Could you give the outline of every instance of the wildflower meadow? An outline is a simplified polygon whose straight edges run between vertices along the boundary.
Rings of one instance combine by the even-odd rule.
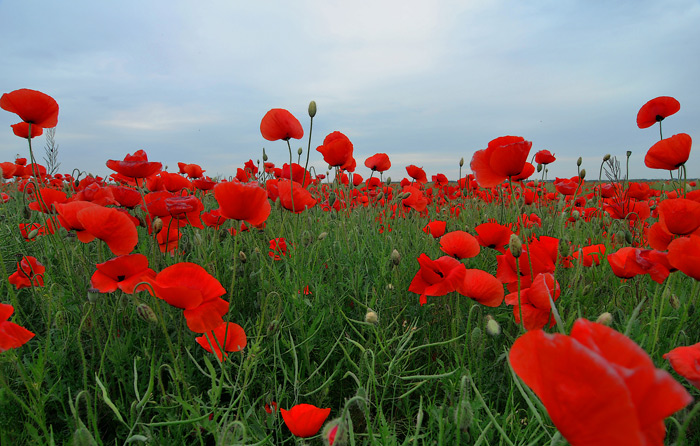
[[[339,131],[319,136],[312,129],[323,108],[310,102],[307,126],[285,109],[273,108],[260,119],[260,148],[250,152],[250,160],[226,177],[208,177],[193,153],[171,170],[148,156],[148,148],[104,161],[111,174],[104,178],[62,165],[52,129],[59,125],[59,104],[47,93],[22,88],[2,95],[0,108],[17,116],[17,147],[3,148],[21,155],[2,163],[0,246],[0,444],[5,445],[549,445],[699,445],[700,441],[700,191],[686,170],[692,144],[689,134],[664,135],[662,123],[680,111],[680,102],[671,97],[643,98],[636,119],[640,131],[659,132],[659,141],[643,153],[606,154],[596,166],[571,165],[569,178],[548,178],[548,167],[557,155],[520,136],[497,136],[469,160],[459,159],[459,179],[407,165],[405,178],[388,178],[392,153],[378,153],[366,159],[354,159],[352,136]],[[668,172],[668,181],[631,181],[626,170],[631,156],[644,156],[645,167]],[[328,164],[328,172],[309,168],[310,157]],[[45,158],[38,160],[39,137],[46,137]],[[292,139],[306,147],[293,150]]]

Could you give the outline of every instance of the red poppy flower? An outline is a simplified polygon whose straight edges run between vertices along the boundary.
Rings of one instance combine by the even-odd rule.
[[[44,280],[43,276],[46,268],[34,257],[30,256],[24,256],[21,261],[17,263],[17,271],[10,275],[8,279],[11,284],[15,285],[17,289],[32,287],[44,287]]]
[[[223,323],[223,316],[228,311],[229,303],[220,298],[226,291],[217,279],[209,274],[200,266],[194,263],[180,262],[164,269],[151,281],[157,297],[162,299],[174,307],[183,309],[188,326],[193,332],[202,333],[214,330]]]
[[[261,188],[255,183],[246,184],[235,181],[216,184],[214,191],[214,196],[219,205],[220,214],[226,218],[238,220],[244,220],[254,226],[262,224],[270,215],[271,209],[266,190]]]
[[[218,357],[220,361],[226,361],[224,356],[229,357],[226,353],[222,354],[220,346],[223,347],[224,352],[236,352],[242,350],[247,344],[247,339],[246,334],[243,328],[237,324],[228,322],[224,322],[208,334],[209,339],[205,336],[195,337],[197,343],[210,353],[215,353]],[[213,332],[214,337],[211,336]]]
[[[275,238],[270,240],[269,247],[270,251],[267,253],[271,257],[276,261],[281,260],[282,256],[286,256],[288,251],[287,252],[288,247],[285,238]]]
[[[284,109],[272,109],[264,115],[260,125],[260,130],[264,139],[271,141],[280,140],[284,140],[288,141],[290,138],[301,139],[304,134],[303,129],[299,121],[288,111]]]
[[[692,235],[689,237],[682,237],[672,241],[668,247],[668,261],[672,267],[678,269],[688,276],[700,281],[700,236],[696,235]]]
[[[208,177],[203,177],[205,178],[201,178],[193,179],[192,182],[193,186],[200,190],[205,191],[211,190],[216,186],[217,182]]]
[[[43,188],[38,191],[42,200],[37,199],[29,204],[29,208],[32,210],[48,213],[53,212],[53,206],[60,203],[65,203],[68,199],[65,191],[49,188]]]
[[[700,390],[700,343],[691,346],[678,347],[663,355],[663,358],[668,360],[675,371],[689,381],[694,386]]]
[[[548,150],[541,150],[536,153],[535,157],[535,161],[537,164],[541,164],[546,165],[556,161],[556,159],[552,153]]]
[[[12,92],[3,94],[0,98],[0,108],[16,114],[25,122],[44,128],[52,128],[56,126],[58,117],[59,107],[56,101],[50,96],[44,93],[38,91],[27,89],[20,89]]]
[[[458,283],[461,282],[465,269],[464,265],[458,260],[449,256],[443,256],[435,260],[431,260],[427,255],[423,253],[417,259],[419,263],[420,267],[409,286],[408,291],[421,295],[419,300],[421,305],[425,304],[427,300],[426,296],[443,296],[455,290]]]
[[[496,277],[506,284],[512,284],[511,291],[517,286],[518,275],[521,279],[521,287],[526,288],[530,286],[534,277],[541,273],[554,273],[557,263],[559,239],[546,236],[542,236],[538,238],[534,238],[526,244],[523,244],[523,251],[520,257],[516,259],[509,250],[503,255],[497,256],[498,269]]]
[[[2,162],[4,163],[0,163],[0,167],[2,170],[2,178],[7,179],[12,179],[17,169],[17,165],[11,162]]]
[[[503,182],[506,178],[518,176],[523,170],[533,143],[525,140],[521,137],[511,136],[503,136],[490,141],[486,149],[475,152],[472,159],[470,166],[478,183],[482,187],[493,187]]]
[[[509,227],[493,222],[488,222],[477,226],[474,229],[477,234],[476,238],[480,245],[484,247],[488,247],[496,250],[502,253],[505,253],[505,248],[503,247],[509,243],[510,237],[513,233]]]
[[[447,176],[441,173],[432,176],[432,182],[433,182],[435,186],[444,186],[448,184],[449,182]]]
[[[154,174],[161,170],[162,164],[158,162],[149,162],[147,156],[146,152],[142,150],[139,150],[132,155],[128,153],[122,161],[114,160],[108,160],[105,165],[110,169],[115,171],[125,177],[135,179],[142,179]]]
[[[408,192],[409,196],[401,200],[402,204],[405,208],[411,208],[418,212],[422,212],[425,211],[429,201],[425,196],[421,190],[413,186],[407,186],[403,188],[402,193],[406,194]]]
[[[640,129],[647,128],[669,116],[673,115],[680,110],[680,103],[675,98],[667,96],[661,96],[649,101],[641,107],[637,115],[637,124]]]
[[[364,165],[374,171],[383,172],[387,170],[391,167],[391,163],[389,158],[387,154],[383,153],[378,153],[366,159]]]
[[[13,133],[17,136],[25,139],[29,139],[29,124],[25,122],[22,122],[17,124],[11,125],[12,130],[13,128]],[[43,133],[43,128],[36,125],[32,125],[31,130],[31,138],[42,135]]]
[[[659,221],[671,234],[684,236],[689,235],[696,231],[700,226],[700,202],[695,201],[683,198],[676,198],[672,199],[666,199],[660,202],[657,208],[659,215]]]
[[[61,226],[65,228],[68,231],[75,230],[78,239],[84,243],[88,243],[94,240],[95,236],[85,230],[84,226],[80,222],[77,217],[77,213],[88,207],[99,206],[93,203],[85,201],[75,201],[67,203],[59,203],[55,205],[56,212],[58,213],[58,220]]]
[[[14,307],[12,305],[0,303],[0,353],[4,352],[10,349],[17,348],[23,345],[36,335],[28,330],[8,320],[14,311]]]
[[[427,183],[427,179],[425,171],[421,168],[414,165],[410,165],[405,167],[408,174],[411,178],[419,183],[423,184]]]
[[[118,288],[128,294],[133,294],[134,288],[139,282],[146,281],[146,278],[155,278],[156,274],[152,269],[148,267],[148,258],[142,254],[130,254],[117,257],[96,265],[97,269],[91,278],[91,286],[103,293],[113,292]]]
[[[550,298],[555,301],[560,297],[560,286],[552,274],[548,273],[537,274],[529,287],[523,288],[520,292],[520,298],[518,298],[518,292],[512,292],[505,297],[506,303],[513,306],[514,319],[517,324],[521,323],[520,315],[522,311],[523,324],[526,330],[541,329],[546,326],[552,327],[555,323],[552,313]]]
[[[355,161],[353,157],[353,145],[346,135],[338,131],[336,131],[329,134],[324,140],[323,144],[315,149],[322,154],[325,162],[331,166],[338,167],[344,170],[352,171]]]
[[[479,254],[480,250],[480,246],[478,240],[470,234],[464,231],[452,231],[442,236],[440,243],[441,250],[447,254],[458,259],[472,258]]]
[[[178,162],[179,173],[186,174],[190,179],[202,178],[204,170],[200,166],[196,164],[189,164]]]
[[[629,279],[637,275],[649,274],[652,279],[658,283],[662,283],[669,275],[669,269],[661,262],[659,258],[653,255],[656,251],[631,247],[624,247],[613,253],[606,256],[615,276],[625,279]]]
[[[604,256],[606,250],[605,245],[599,244],[587,246],[573,252],[573,258],[577,259],[581,258],[582,263],[584,267],[590,267],[594,264],[599,265],[602,257]]]
[[[655,367],[648,355],[630,339],[610,328],[578,318],[569,336],[558,334],[547,334],[540,330],[530,331],[516,340],[511,349],[509,357],[513,370],[538,396],[546,408],[554,424],[570,444],[578,446],[621,445],[662,445],[665,434],[664,419],[689,404],[693,397],[668,373]]]
[[[133,208],[140,204],[142,200],[141,194],[136,190],[132,188],[121,186],[113,185],[108,187],[111,191],[112,195],[119,205],[128,208]]]
[[[136,227],[128,215],[113,208],[108,208],[97,205],[86,207],[75,214],[75,216],[86,232],[105,242],[113,254],[118,255],[122,255],[131,253],[138,242],[138,235]]]
[[[295,213],[300,213],[307,209],[314,207],[317,202],[313,197],[310,192],[295,181],[293,186],[289,180],[282,180],[277,183],[280,202],[284,208]]]
[[[500,306],[504,299],[504,291],[503,284],[494,276],[484,271],[477,269],[466,269],[462,279],[456,281],[456,291],[461,294],[472,299],[485,306],[494,307]]]
[[[646,166],[654,169],[675,170],[688,161],[692,143],[692,139],[688,134],[680,133],[667,138],[663,139],[653,145],[648,151],[644,161]]]
[[[576,176],[569,179],[565,178],[555,178],[554,185],[556,190],[563,195],[570,196],[574,195],[579,188],[579,184],[583,183],[579,176]]]
[[[438,238],[444,235],[446,228],[446,221],[431,221],[422,229],[424,233],[432,235],[433,238]]]
[[[305,438],[310,437],[318,433],[323,424],[330,414],[331,408],[322,409],[310,404],[298,404],[288,410],[280,409],[283,418],[286,426],[288,427],[292,434],[298,437]]]

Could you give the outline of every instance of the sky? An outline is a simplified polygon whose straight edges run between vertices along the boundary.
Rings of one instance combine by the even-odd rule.
[[[376,153],[387,153],[393,166],[386,174],[396,181],[407,176],[405,165],[422,166],[429,177],[441,172],[454,181],[459,175],[459,160],[464,159],[463,175],[468,174],[471,156],[495,138],[507,135],[521,136],[533,143],[531,154],[546,148],[558,159],[548,167],[548,178],[575,176],[578,156],[590,179],[597,179],[604,154],[619,158],[624,170],[626,152],[630,149],[630,178],[668,178],[668,172],[644,167],[644,153],[659,139],[658,125],[642,130],[636,126],[636,113],[645,102],[659,96],[673,96],[682,104],[679,112],[663,121],[664,137],[684,132],[700,142],[700,2],[696,0],[573,1],[365,0],[240,1],[126,0],[117,2],[32,0],[0,0],[0,61],[0,94],[27,87],[53,96],[61,107],[55,139],[59,146],[60,172],[69,173],[74,169],[102,176],[112,173],[104,164],[141,149],[174,172],[178,162],[197,163],[211,176],[229,177],[248,160],[261,161],[264,147],[270,161],[280,165],[290,160],[286,143],[265,141],[259,132],[260,120],[270,108],[285,108],[295,115],[304,126],[304,139],[291,141],[293,149],[307,149],[309,128],[308,103],[315,99],[319,111],[313,121],[310,161],[320,174],[329,168],[316,148],[332,131],[341,131],[353,142],[358,174],[370,176],[363,160]],[[19,121],[14,113],[0,112],[0,161],[13,161],[16,155],[27,156],[26,142],[14,136],[9,126]],[[694,148],[687,164],[689,178],[700,176],[700,156]],[[43,161],[44,136],[32,140],[38,162]]]

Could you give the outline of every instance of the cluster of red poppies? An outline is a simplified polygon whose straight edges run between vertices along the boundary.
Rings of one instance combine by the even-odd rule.
[[[396,186],[374,176],[391,168],[387,154],[377,152],[363,163],[372,172],[366,181],[357,172],[352,143],[346,135],[336,130],[325,137],[317,150],[336,173],[332,184],[321,174],[314,175],[297,162],[277,167],[265,159],[262,167],[248,160],[230,181],[208,178],[198,164],[178,163],[179,172],[168,173],[142,150],[105,164],[114,172],[108,180],[91,176],[77,182],[70,175],[48,175],[41,165],[22,159],[0,165],[4,179],[14,178],[16,187],[29,197],[31,211],[48,216],[44,224],[22,223],[19,230],[28,242],[64,227],[85,244],[100,239],[116,257],[96,265],[90,286],[105,294],[119,289],[128,294],[145,290],[181,310],[190,330],[201,335],[195,341],[220,359],[247,346],[243,327],[224,320],[229,308],[223,285],[200,265],[181,261],[156,273],[144,255],[132,253],[139,242],[139,227],[149,234],[164,254],[179,251],[183,227],[220,229],[228,220],[235,220],[229,234],[264,227],[275,201],[288,212],[301,213],[317,206],[326,212],[348,212],[356,208],[373,207],[378,232],[391,232],[391,220],[411,215],[427,219],[432,211],[456,217],[465,207],[465,200],[488,203],[536,205],[541,208],[563,201],[566,226],[580,220],[619,219],[626,231],[602,235],[610,242],[576,245],[533,231],[543,225],[538,213],[522,213],[514,223],[485,222],[468,231],[447,231],[448,220],[428,220],[423,230],[434,239],[444,255],[434,260],[424,253],[417,258],[419,268],[407,289],[419,295],[419,303],[454,292],[490,307],[512,304],[514,320],[528,331],[513,344],[509,357],[514,370],[541,398],[557,428],[573,444],[627,444],[623,440],[659,445],[666,434],[662,419],[690,403],[689,393],[668,374],[655,368],[648,356],[630,339],[602,325],[578,320],[569,336],[547,334],[541,329],[555,325],[556,305],[561,289],[555,275],[557,267],[595,267],[605,258],[615,275],[625,280],[643,274],[660,283],[677,270],[700,281],[700,191],[687,191],[684,186],[662,193],[643,183],[612,182],[589,188],[582,172],[571,178],[555,179],[553,192],[540,181],[526,181],[537,169],[528,160],[533,143],[517,136],[503,136],[490,141],[485,149],[474,153],[470,165],[473,173],[451,184],[444,174],[433,175],[430,188],[425,170],[412,164],[406,167],[407,176]],[[19,90],[1,96],[0,107],[18,114],[23,122],[12,126],[14,133],[29,140],[57,123],[58,105],[50,96],[31,90]],[[657,142],[645,155],[647,167],[673,171],[684,167],[690,154],[691,137],[681,133]],[[261,119],[260,132],[269,141],[303,138],[304,128],[288,110],[272,109]],[[316,434],[331,411],[302,403],[281,414],[293,434],[304,437]],[[700,388],[700,346],[677,348],[665,355],[678,373]],[[43,286],[46,268],[34,257],[24,255],[9,280],[18,288]],[[7,320],[14,308],[0,303],[0,351],[21,346],[34,334]],[[636,118],[640,128],[647,128],[681,109],[674,98],[660,97],[644,105]],[[483,248],[498,250],[496,274],[466,266],[464,261],[480,255]],[[270,240],[269,255],[276,262],[290,256],[292,247],[283,236]],[[535,164],[544,166],[557,160],[551,152],[542,149],[534,155]],[[211,192],[219,208],[206,210],[202,198]],[[600,386],[593,392],[570,389]],[[606,255],[606,245],[617,249]],[[591,403],[590,394],[602,395]]]

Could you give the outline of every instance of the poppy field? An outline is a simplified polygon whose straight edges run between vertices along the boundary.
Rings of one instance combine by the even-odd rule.
[[[1,95],[0,108],[19,117],[13,129],[20,158],[2,162],[0,272],[4,276],[0,301],[0,445],[105,445],[109,444],[264,445],[700,445],[700,190],[685,170],[693,142],[689,134],[663,135],[662,122],[681,110],[677,99],[661,96],[642,105],[636,117],[639,131],[659,131],[659,141],[642,154],[606,154],[596,166],[572,165],[570,178],[548,178],[548,165],[557,162],[556,155],[521,136],[500,136],[459,164],[459,179],[405,165],[406,178],[388,178],[391,152],[356,160],[350,137],[338,130],[322,137],[312,134],[317,105],[311,101],[307,127],[287,110],[274,108],[261,117],[260,140],[267,147],[225,178],[208,176],[196,159],[183,160],[170,171],[144,149],[104,162],[111,173],[105,178],[81,172],[60,173],[54,157],[37,162],[37,138],[59,124],[59,103],[45,93],[23,88]],[[646,168],[669,171],[669,181],[630,181],[626,168],[631,156],[643,156]],[[310,158],[328,165],[327,173],[308,168]],[[290,140],[307,146],[293,151]]]

